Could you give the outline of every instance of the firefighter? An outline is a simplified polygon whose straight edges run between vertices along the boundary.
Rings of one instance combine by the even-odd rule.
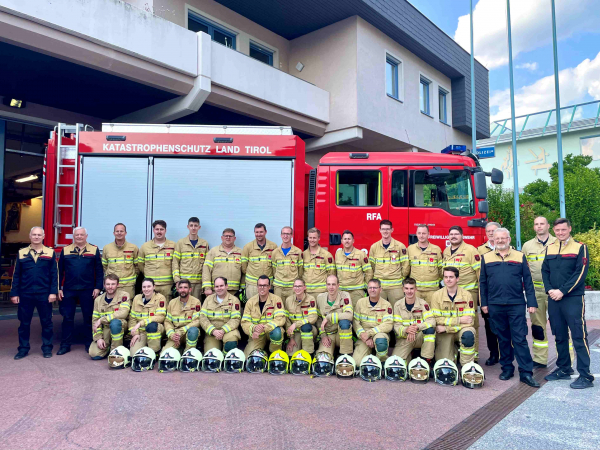
[[[438,290],[442,277],[442,251],[439,247],[429,242],[429,229],[428,225],[418,225],[416,230],[417,242],[409,246],[407,250],[410,267],[410,277],[416,280],[419,297],[429,303],[433,294]]]
[[[131,299],[127,291],[119,288],[120,280],[116,274],[110,273],[104,277],[104,288],[105,292],[96,298],[94,304],[93,317],[94,321],[93,326],[93,340],[88,353],[93,360],[99,360],[104,358],[111,351],[118,347],[123,345],[123,340],[124,334],[127,330],[127,319],[130,309]]]
[[[278,247],[275,243],[266,239],[267,231],[265,224],[261,223],[257,223],[254,228],[255,240],[245,245],[242,251],[242,271],[245,276],[245,297],[248,299],[258,294],[257,286],[256,286],[259,275],[267,275],[272,282],[273,278],[272,257],[272,253]]]
[[[286,311],[284,308],[283,300],[279,297],[269,292],[270,286],[269,276],[261,275],[258,280],[257,285],[259,293],[247,301],[241,323],[242,329],[250,337],[244,351],[247,358],[254,350],[260,349],[263,350],[268,339],[269,343],[269,352],[273,352],[281,349],[284,337],[282,328],[285,324],[286,318]]]
[[[487,253],[492,252],[495,250],[494,240],[493,236],[496,229],[501,227],[500,223],[494,222],[488,222],[485,227],[485,230],[488,241],[476,248],[479,254],[483,256]]]
[[[163,353],[166,349],[174,347],[183,353],[191,348],[195,348],[200,334],[200,322],[201,300],[191,294],[193,285],[188,279],[180,279],[177,283],[178,297],[174,299],[168,304],[166,317],[164,321],[164,327],[168,339],[163,349]]]
[[[164,220],[155,220],[152,225],[154,235],[153,239],[143,244],[139,251],[138,262],[139,271],[143,274],[145,278],[152,278],[155,284],[154,290],[163,296],[168,304],[172,296],[173,276],[172,266],[175,249],[175,242],[166,239],[166,233],[167,225]]]
[[[206,296],[213,295],[214,281],[217,277],[222,276],[228,280],[228,292],[233,295],[237,295],[239,291],[243,288],[242,279],[242,249],[235,245],[236,236],[235,231],[231,228],[224,228],[222,235],[222,244],[217,247],[211,249],[208,253],[203,267],[202,280],[202,287]]]
[[[421,357],[427,361],[430,366],[433,364],[433,360],[435,348],[435,332],[436,322],[432,311],[428,303],[421,297],[420,292],[417,287],[417,281],[409,277],[403,280],[403,291],[405,295],[403,299],[396,303],[393,308],[394,318],[394,330],[397,340],[392,354],[401,357],[406,363],[410,363],[411,355],[414,348],[421,348]]]
[[[587,328],[585,317],[585,281],[589,266],[589,253],[586,245],[574,240],[571,235],[571,225],[569,220],[565,218],[558,218],[554,223],[553,230],[557,240],[547,247],[542,269],[542,275],[545,289],[549,297],[548,302],[548,310],[551,328],[555,338],[558,355],[557,360],[557,370],[544,378],[549,381],[569,379],[572,372],[568,340],[570,331],[577,358],[577,369],[580,375],[570,386],[575,389],[589,388],[593,386],[594,376],[589,372],[590,356]]]
[[[353,351],[352,324],[354,312],[350,296],[347,292],[341,291],[337,275],[329,275],[326,281],[327,293],[318,294],[317,301],[317,306],[320,324],[317,322],[320,338],[320,344],[316,353],[327,352],[333,356],[336,347],[339,347],[340,354],[346,354],[351,355]]]
[[[392,306],[403,297],[402,285],[402,281],[410,272],[410,267],[406,248],[404,244],[392,238],[392,235],[394,231],[392,222],[388,220],[381,220],[379,229],[382,239],[371,246],[369,253],[369,260],[373,269],[373,277],[380,280],[383,288],[381,294],[382,298],[387,299]]]
[[[547,315],[548,307],[548,296],[545,291],[542,276],[541,270],[547,247],[555,242],[556,238],[549,233],[550,226],[548,220],[541,216],[534,219],[534,230],[536,233],[536,237],[525,243],[521,250],[526,256],[533,280],[538,307],[535,313],[530,315],[533,341],[533,364],[534,368],[543,368],[547,367],[548,357],[548,336],[546,326],[548,319]],[[571,339],[569,339],[569,348],[571,359],[574,362],[574,353]]]
[[[358,339],[356,343],[353,356],[356,361],[362,361],[364,357],[371,354],[375,350],[377,357],[384,363],[387,357],[389,342],[389,333],[393,330],[394,322],[392,305],[386,300],[381,297],[381,293],[382,289],[380,280],[372,279],[368,283],[368,296],[358,301],[354,310],[354,317],[353,326]]]
[[[312,355],[314,352],[314,339],[317,334],[317,330],[315,326],[318,318],[318,313],[315,298],[306,292],[306,286],[304,280],[297,278],[293,285],[294,295],[288,297],[285,301],[285,308],[287,312],[287,316],[285,326],[286,332],[290,340],[287,346],[286,351],[291,358],[297,350],[304,350]]]
[[[480,273],[481,257],[475,247],[463,241],[463,229],[459,226],[452,226],[449,230],[449,237],[450,245],[443,252],[443,267],[456,267],[459,271],[459,286],[463,289],[470,293],[473,300],[475,315],[473,327],[476,331],[475,342],[475,360],[477,361],[478,357],[479,339],[478,333],[479,327],[479,317],[477,313],[478,301],[478,282]]]
[[[202,277],[204,261],[209,250],[209,245],[207,241],[199,237],[198,233],[201,227],[200,220],[196,217],[191,217],[188,221],[188,225],[189,235],[179,240],[175,245],[174,257],[172,263],[173,280],[176,284],[182,279],[187,279],[191,284],[191,290],[190,295],[201,300],[202,290]]]
[[[131,300],[135,294],[135,288],[138,272],[138,246],[126,241],[127,232],[126,227],[123,223],[118,223],[114,226],[113,235],[116,237],[114,241],[104,246],[102,253],[102,264],[105,276],[109,274],[115,274],[119,279],[119,289],[126,292]]]
[[[308,230],[307,235],[309,246],[303,253],[303,279],[306,284],[306,292],[316,298],[321,293],[327,292],[326,285],[327,275],[336,275],[335,265],[332,254],[319,245],[321,231],[314,227]]]
[[[237,347],[241,337],[239,329],[241,318],[241,307],[239,299],[228,292],[228,280],[223,277],[217,277],[214,282],[214,293],[207,297],[203,304],[200,315],[200,325],[205,332],[204,345],[204,350],[206,351],[214,348],[228,352]]]
[[[281,234],[282,244],[272,253],[272,260],[274,279],[274,294],[280,298],[284,299],[293,294],[293,287],[294,279],[303,277],[303,258],[302,251],[291,243],[293,232],[292,227],[282,227]]]
[[[99,295],[103,282],[103,272],[101,256],[98,248],[87,242],[87,230],[81,226],[73,229],[73,243],[63,248],[60,254],[58,266],[59,270],[59,311],[63,317],[62,330],[62,342],[56,355],[63,355],[69,352],[73,339],[76,305],[79,300],[82,312],[84,325],[84,340],[87,352],[92,341],[92,318],[95,298]]]
[[[140,349],[147,346],[151,348],[155,353],[159,353],[161,346],[161,340],[164,333],[164,321],[166,316],[167,306],[167,301],[163,295],[155,291],[155,282],[150,278],[145,278],[142,283],[142,294],[138,294],[132,302],[128,321],[128,325],[132,338],[130,345],[130,350],[133,355]]]
[[[436,322],[436,343],[435,360],[446,358],[456,363],[455,343],[459,343],[460,362],[463,366],[475,359],[475,345],[476,331],[473,325],[475,321],[475,304],[470,293],[458,285],[460,272],[456,267],[448,266],[443,269],[444,288],[440,289],[432,296],[430,308],[433,312]]]
[[[358,301],[366,296],[366,291],[367,281],[372,278],[373,273],[372,267],[366,254],[361,250],[354,248],[354,236],[351,231],[345,230],[342,235],[342,242],[343,248],[337,251],[335,257],[335,263],[337,275],[340,283],[340,289],[349,293],[354,309]]]
[[[532,387],[540,387],[539,383],[533,379],[533,363],[526,338],[527,334],[526,304],[530,314],[536,313],[537,303],[530,271],[524,254],[510,247],[510,232],[504,228],[496,228],[493,235],[494,251],[486,253],[483,257],[480,281],[480,289],[482,312],[489,313],[493,328],[497,333],[500,349],[500,362],[502,367],[501,380],[507,380],[514,376],[513,360],[516,356],[519,368],[520,381]],[[523,289],[527,299],[526,303],[523,294]]]
[[[30,326],[34,311],[37,308],[42,330],[42,350],[44,358],[52,357],[53,324],[52,319],[52,303],[57,300],[58,288],[58,270],[54,249],[43,246],[43,240],[45,236],[44,230],[40,227],[33,227],[29,232],[30,245],[19,250],[13,275],[12,284],[10,292],[11,302],[18,305],[18,318],[20,322],[18,330],[19,343],[18,352],[13,359],[18,360],[27,356],[30,349]]]

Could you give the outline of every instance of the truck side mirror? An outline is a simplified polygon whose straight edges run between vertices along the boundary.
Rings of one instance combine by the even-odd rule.
[[[484,200],[483,200],[478,203],[478,207],[479,213],[488,213],[489,211],[489,206],[488,201]]]
[[[477,172],[474,174],[475,194],[477,199],[487,199],[487,192],[486,177],[484,172]]]
[[[503,173],[501,170],[493,168],[491,174],[491,182],[494,184],[502,184],[503,182]]]

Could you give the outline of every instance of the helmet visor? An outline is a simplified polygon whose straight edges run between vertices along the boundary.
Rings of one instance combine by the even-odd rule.
[[[323,376],[329,376],[333,374],[333,364],[329,362],[319,361],[320,362],[316,362],[313,366],[313,370],[315,375],[320,377]]]
[[[109,356],[108,360],[109,364],[109,368],[114,369],[121,369],[125,368],[125,359],[124,357],[119,355],[114,355],[116,356]]]
[[[463,385],[468,388],[474,389],[483,387],[484,378],[483,374],[475,373],[469,372],[471,373],[465,373],[462,378]]]
[[[202,370],[206,372],[218,372],[220,371],[220,367],[221,365],[219,360],[210,358],[204,358],[202,362]]]
[[[452,386],[456,384],[458,376],[456,370],[448,367],[441,367],[436,370],[435,375],[435,379],[437,383],[443,385]]]
[[[263,359],[259,357],[255,356],[253,357],[249,357],[246,364],[247,368],[247,371],[251,373],[259,373],[264,372],[266,367],[266,363],[264,359]]]
[[[309,364],[307,361],[299,360],[294,360],[293,362],[292,360],[290,372],[295,375],[308,375],[309,371]]]
[[[182,372],[193,372],[197,371],[199,366],[199,362],[197,359],[185,357],[181,359],[179,370]]]
[[[285,374],[287,371],[287,364],[285,361],[273,360],[269,362],[269,373],[278,375]]]
[[[361,376],[364,380],[369,381],[375,381],[380,379],[381,374],[381,370],[379,367],[371,365],[363,365],[360,370]]]
[[[225,371],[229,373],[234,373],[241,372],[243,369],[243,361],[239,360],[226,360],[225,363],[224,368],[225,366]]]
[[[355,369],[353,365],[345,363],[341,363],[336,366],[336,374],[338,378],[352,378],[354,375]]]
[[[164,371],[171,372],[177,370],[177,361],[173,360],[160,360],[159,363],[159,372],[166,372]]]
[[[406,379],[407,374],[406,373],[406,369],[401,367],[388,367],[386,371],[386,379],[392,381],[405,381]]]
[[[153,361],[151,358],[145,357],[134,357],[134,359],[132,365],[132,370],[139,372],[144,371],[151,370],[153,366]]]
[[[429,374],[427,369],[423,368],[414,368],[410,371],[410,375],[411,381],[418,383],[425,383],[427,382],[429,378]]]

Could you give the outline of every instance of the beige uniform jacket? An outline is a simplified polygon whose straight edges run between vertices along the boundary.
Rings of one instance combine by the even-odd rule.
[[[371,246],[369,253],[369,261],[373,269],[373,277],[380,280],[383,289],[402,287],[402,281],[410,272],[410,267],[408,259],[407,250],[404,244],[392,238],[390,244],[387,249],[383,247],[382,239]]]
[[[260,334],[269,333],[278,327],[284,327],[287,314],[282,299],[274,294],[269,293],[268,297],[261,313],[259,302],[259,294],[249,299],[245,306],[244,313],[242,317],[241,325],[244,332],[249,336],[251,336],[255,327],[259,324],[264,324],[266,330]]]
[[[439,284],[442,279],[442,250],[436,245],[429,243],[426,249],[422,250],[417,242],[409,246],[407,250],[410,267],[410,276],[417,281],[417,289],[420,291],[435,291],[439,289]]]
[[[458,282],[460,287],[467,290],[476,290],[478,287],[478,283],[481,265],[481,256],[475,247],[463,241],[454,253],[451,252],[451,246],[447,247],[443,253],[443,267],[451,266],[456,267],[459,271],[459,278]]]
[[[393,310],[391,304],[386,300],[380,298],[377,304],[372,308],[369,297],[364,297],[357,302],[354,312],[354,316],[353,327],[357,336],[359,337],[365,331],[371,338],[378,333],[390,333],[394,325]]]
[[[494,248],[491,247],[489,241],[486,242],[478,247],[477,248],[478,253],[483,256],[484,255],[489,252],[494,251]]]
[[[404,338],[408,337],[405,330],[415,323],[418,327],[418,333],[431,327],[435,328],[436,322],[433,312],[430,307],[424,299],[417,297],[411,310],[409,311],[406,305],[405,297],[394,304],[394,330],[397,337]]]
[[[258,279],[261,275],[265,275],[269,277],[272,283],[273,279],[272,254],[277,247],[276,243],[266,240],[264,248],[261,250],[255,238],[255,240],[245,245],[242,250],[242,271],[245,275],[245,280],[246,284],[257,285]]]
[[[176,332],[182,331],[181,335],[187,332],[190,328],[194,327],[199,328],[200,324],[200,320],[201,301],[195,297],[190,295],[186,303],[181,302],[180,297],[175,298],[170,301],[167,307],[167,314],[164,323],[167,337],[169,337]]]
[[[308,292],[317,291],[322,292],[326,290],[326,280],[327,276],[336,274],[335,264],[331,253],[319,246],[317,253],[313,255],[308,248],[303,253],[303,278]]]
[[[165,297],[161,294],[155,292],[147,304],[144,305],[144,299],[143,294],[139,294],[134,297],[131,307],[128,324],[129,329],[133,328],[139,321],[143,321],[140,330],[145,330],[145,326],[152,322],[155,322],[160,324],[164,323],[167,312],[166,305],[167,303]]]
[[[286,256],[285,256],[280,246],[272,253],[272,259],[274,282],[274,286],[285,288],[289,288],[293,287],[293,283],[296,278],[302,278],[303,272],[303,258],[302,251],[296,246],[292,245]]]
[[[536,290],[543,291],[545,292],[544,287],[541,270],[545,256],[547,247],[555,242],[558,239],[550,234],[549,237],[545,245],[540,242],[536,237],[526,242],[523,246],[521,252],[525,255],[531,274],[534,286]]]
[[[203,289],[214,289],[214,281],[217,277],[222,276],[228,280],[228,286],[230,291],[236,291],[242,287],[242,249],[235,245],[228,254],[221,244],[219,246],[211,249],[208,253],[203,267],[202,284]]]
[[[103,326],[109,325],[113,319],[126,320],[129,314],[130,308],[130,299],[128,294],[124,291],[118,289],[109,303],[106,302],[106,293],[101,294],[94,300],[93,321],[100,319]],[[103,337],[103,327],[101,326],[96,331],[93,336],[94,342]]]
[[[366,254],[361,250],[354,248],[350,254],[346,256],[343,247],[335,253],[335,262],[337,274],[340,284],[340,289],[345,290],[351,290],[366,289],[368,281],[373,278],[373,274],[372,267]]]
[[[286,330],[293,324],[295,324],[297,331],[300,331],[300,327],[305,324],[309,324],[313,325],[316,324],[318,317],[318,311],[316,305],[316,301],[314,297],[308,294],[304,293],[302,301],[298,301],[295,295],[289,296],[285,302],[285,307],[287,314],[286,322],[285,326]]]
[[[138,266],[139,270],[145,277],[152,278],[157,286],[169,285],[173,284],[172,264],[175,248],[175,242],[167,239],[162,247],[158,246],[153,239],[143,244],[138,253]]]
[[[217,294],[215,293],[208,296],[205,300],[202,307],[200,317],[200,323],[207,335],[211,335],[215,329],[224,331],[226,333],[238,329],[241,319],[241,310],[240,301],[235,296],[228,293],[226,298],[220,303],[217,300]]]
[[[446,326],[446,333],[457,333],[463,328],[470,327],[474,327],[476,314],[471,294],[466,290],[459,286],[456,295],[454,302],[448,296],[447,288],[445,287],[433,294],[431,301],[431,308],[435,318],[436,324]],[[461,324],[459,319],[463,316],[471,316],[472,320],[470,324]]]
[[[175,245],[174,257],[172,267],[173,280],[177,282],[181,279],[186,279],[195,284],[202,283],[202,271],[206,256],[209,250],[209,246],[206,240],[199,238],[194,248],[188,236],[178,241]]]
[[[139,251],[137,246],[131,243],[125,241],[123,245],[119,247],[114,241],[104,246],[102,253],[102,263],[105,276],[109,274],[116,274],[119,278],[119,284],[123,286],[134,286],[137,278],[139,261],[138,256]]]
[[[349,293],[342,291],[338,291],[336,298],[332,305],[329,305],[328,301],[329,301],[328,293],[322,293],[317,296],[317,304],[318,314],[320,319],[326,318],[328,322],[325,326],[325,332],[328,334],[333,334],[338,332],[338,325],[341,320],[353,321],[354,312],[352,303]],[[319,320],[319,333],[322,334],[320,328],[321,320]]]

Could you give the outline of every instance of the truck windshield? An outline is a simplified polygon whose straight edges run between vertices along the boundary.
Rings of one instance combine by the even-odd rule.
[[[413,203],[415,207],[423,207],[440,208],[455,216],[472,216],[474,213],[474,203],[471,182],[471,177],[469,173],[463,170],[451,170],[449,174],[429,175],[426,170],[418,170],[414,172]]]

